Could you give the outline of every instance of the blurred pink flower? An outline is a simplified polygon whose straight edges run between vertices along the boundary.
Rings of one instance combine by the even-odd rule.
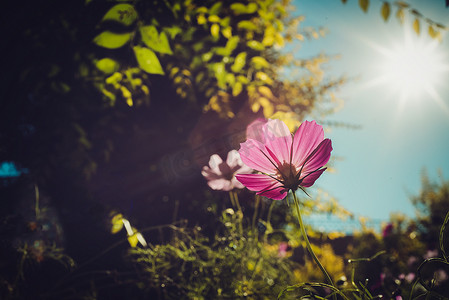
[[[283,200],[290,189],[294,191],[299,188],[312,186],[322,173],[327,169],[322,167],[328,162],[332,148],[330,139],[324,139],[324,129],[314,121],[305,121],[300,125],[293,138],[286,124],[279,120],[271,120],[265,121],[257,120],[248,126],[247,141],[242,143],[239,151],[242,161],[248,166],[263,174],[236,174],[237,179],[250,190],[255,191],[259,194],[275,200]]]
[[[281,257],[285,257],[287,256],[288,244],[287,242],[281,242],[279,245],[278,252],[278,256]]]
[[[209,166],[204,166],[201,173],[207,180],[210,187],[215,190],[229,191],[235,188],[243,189],[244,187],[240,182],[236,180],[235,175],[238,172],[244,174],[251,173],[253,170],[249,167],[243,164],[239,154],[236,150],[233,150],[228,153],[226,162],[223,161],[219,155],[213,154],[210,158],[209,162]]]

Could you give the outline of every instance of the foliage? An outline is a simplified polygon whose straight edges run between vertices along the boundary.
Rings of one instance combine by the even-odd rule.
[[[428,27],[427,28],[428,35],[432,38],[441,41],[442,39],[442,31],[446,31],[449,29],[444,25],[434,21],[426,17],[416,9],[409,4],[403,1],[395,1],[393,2],[381,0],[382,4],[380,11],[381,16],[386,23],[391,15],[394,7],[396,8],[395,16],[400,23],[403,24],[407,13],[412,19],[413,17],[412,28],[418,36],[422,31],[421,29],[422,23],[426,23]],[[359,5],[363,12],[367,12],[370,4],[370,0],[359,0]],[[342,0],[343,4],[348,0]]]

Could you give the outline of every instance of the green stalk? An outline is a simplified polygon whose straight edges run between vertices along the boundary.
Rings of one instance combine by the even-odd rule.
[[[292,191],[293,196],[299,223],[301,232],[304,239],[306,243],[307,248],[309,252],[325,276],[329,284],[335,287],[331,278],[325,269],[322,265],[313,251],[306,232],[305,229],[300,212],[299,205],[296,195],[294,191]]]

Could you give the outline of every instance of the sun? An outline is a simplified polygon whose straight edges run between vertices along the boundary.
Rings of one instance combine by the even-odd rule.
[[[439,96],[437,87],[444,83],[444,79],[447,75],[449,68],[445,54],[439,42],[428,37],[423,34],[419,36],[409,31],[404,31],[404,38],[389,45],[374,45],[373,48],[381,54],[376,60],[376,74],[375,82],[389,89],[392,94],[399,98],[401,102],[419,99],[424,99],[430,97],[440,104],[444,104]]]

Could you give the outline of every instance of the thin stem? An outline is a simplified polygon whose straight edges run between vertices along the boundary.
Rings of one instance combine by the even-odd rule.
[[[306,243],[307,248],[309,252],[325,276],[329,284],[335,287],[331,278],[325,269],[322,265],[313,251],[306,232],[305,229],[300,212],[299,205],[296,195],[294,191],[292,191],[293,196],[299,223],[301,232],[304,239]]]

